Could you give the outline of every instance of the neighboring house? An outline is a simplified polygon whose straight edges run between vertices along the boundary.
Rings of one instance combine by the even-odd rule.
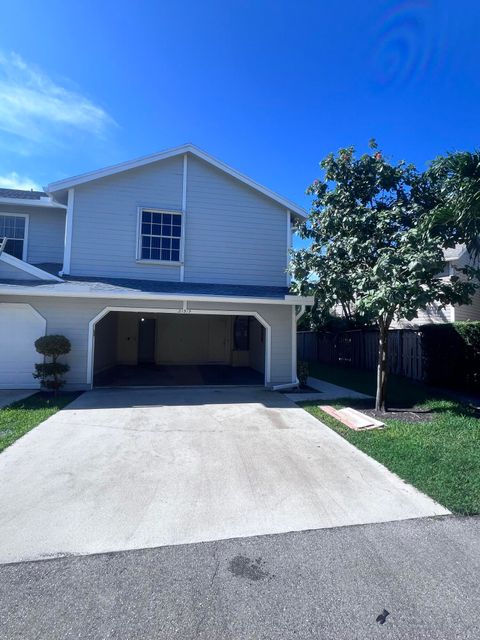
[[[446,305],[443,309],[440,305],[434,304],[430,305],[424,310],[419,311],[416,318],[409,322],[404,320],[393,323],[392,328],[412,328],[426,324],[435,323],[446,323],[458,321],[469,321],[480,320],[480,294],[477,290],[473,297],[470,305]],[[459,245],[454,248],[445,250],[445,259],[448,263],[446,268],[440,277],[445,277],[462,274],[457,270],[469,264],[470,260],[469,255],[464,245]]]
[[[390,329],[415,328],[425,324],[436,323],[447,323],[457,321],[469,321],[480,320],[480,293],[478,290],[473,296],[471,304],[465,305],[447,305],[443,307],[438,304],[430,304],[424,309],[418,311],[416,318],[410,321],[402,319],[393,321]],[[471,263],[468,253],[464,245],[459,245],[454,248],[445,250],[445,260],[447,264],[445,271],[438,275],[440,277],[449,277],[455,275],[463,275],[458,270]],[[336,305],[332,310],[333,315],[339,317],[345,316],[341,305]]]
[[[72,343],[71,353],[64,359],[71,367],[66,379],[70,388],[89,388],[97,384],[135,385],[225,383],[259,383],[269,387],[296,384],[296,318],[312,300],[290,295],[287,268],[293,226],[305,216],[304,210],[191,145],[185,146],[50,184],[45,193],[0,189],[0,238],[7,238],[0,260],[0,388],[35,387],[32,371],[39,359],[32,342],[43,334],[64,334]]]

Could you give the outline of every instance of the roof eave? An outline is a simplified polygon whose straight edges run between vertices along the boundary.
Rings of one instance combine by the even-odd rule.
[[[201,302],[214,302],[246,304],[264,304],[301,305],[311,306],[314,298],[286,295],[282,298],[264,298],[243,296],[209,295],[180,293],[168,294],[143,292],[95,291],[79,287],[69,288],[67,283],[60,283],[57,288],[41,289],[37,286],[13,285],[7,285],[0,283],[0,294],[42,297],[59,297],[117,299],[142,300],[161,300]]]
[[[30,199],[14,198],[0,197],[0,204],[10,205],[15,206],[23,206],[41,207],[61,209],[65,209],[67,207],[59,203],[55,202],[51,199],[42,199],[36,200]]]

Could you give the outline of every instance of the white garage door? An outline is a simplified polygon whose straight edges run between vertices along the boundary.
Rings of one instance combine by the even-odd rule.
[[[46,321],[41,315],[28,304],[6,303],[0,303],[0,388],[8,389],[15,388],[36,388],[40,385],[32,376],[34,369],[34,363],[41,362],[42,356],[35,351],[34,342],[38,337],[45,335]]]

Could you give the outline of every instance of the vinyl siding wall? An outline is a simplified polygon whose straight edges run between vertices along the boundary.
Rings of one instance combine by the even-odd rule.
[[[453,311],[454,321],[476,321],[480,320],[480,293],[478,292],[473,296],[471,305],[466,305],[458,306],[454,307]]]
[[[287,216],[286,209],[207,163],[188,154],[185,232],[184,278],[186,282],[194,282],[286,286],[287,246]],[[73,233],[70,274],[80,276],[97,276],[176,281],[180,280],[180,265],[138,263],[136,256],[138,207],[145,207],[181,211],[183,184],[183,155],[79,186],[74,189]]]
[[[428,305],[426,309],[418,311],[416,318],[411,321],[403,320],[393,322],[391,328],[393,329],[414,327],[426,324],[441,323],[445,323],[453,321],[453,308],[450,304],[443,308],[433,304],[432,305]]]
[[[107,307],[129,307],[155,309],[181,309],[181,303],[171,302],[142,301],[74,298],[57,298],[17,296],[0,296],[0,302],[25,302],[31,304],[47,321],[47,333],[57,333],[65,335],[71,341],[72,347],[71,353],[64,358],[71,368],[67,376],[68,387],[86,387],[87,377],[88,329],[89,322]],[[227,311],[233,315],[240,312],[259,312],[272,329],[271,344],[271,384],[292,383],[292,307],[287,305],[211,303],[195,302],[188,305],[193,309]]]
[[[185,262],[185,282],[196,282],[250,284],[269,286],[286,286],[287,246],[287,215],[285,209],[237,180],[195,157],[188,156],[187,203]]]
[[[476,321],[480,320],[480,292],[478,292],[473,296],[471,305],[454,306],[453,310],[453,320],[458,321]],[[462,268],[468,265],[474,265],[474,262],[470,258],[469,254],[465,251],[458,260],[451,264],[458,269]],[[462,277],[462,274],[454,270],[454,272]]]
[[[112,277],[172,281],[179,281],[179,267],[172,265],[155,265],[137,262],[136,249],[138,207],[149,207],[180,211],[182,206],[183,157],[176,157],[158,163],[91,182],[75,188],[71,261],[70,275]]]
[[[29,218],[28,243],[27,250],[27,261],[32,264],[51,263],[56,263],[63,264],[65,227],[65,213],[64,209],[55,209],[39,207],[33,207],[14,205],[16,206],[0,204],[0,214],[28,214]]]

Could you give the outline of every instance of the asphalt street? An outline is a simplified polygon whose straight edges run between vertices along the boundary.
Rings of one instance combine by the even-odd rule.
[[[137,640],[195,638],[246,640],[333,639],[477,640],[480,636],[480,517],[465,518],[446,516],[173,546],[153,549],[70,557],[0,566],[0,638],[5,640],[108,639]]]

